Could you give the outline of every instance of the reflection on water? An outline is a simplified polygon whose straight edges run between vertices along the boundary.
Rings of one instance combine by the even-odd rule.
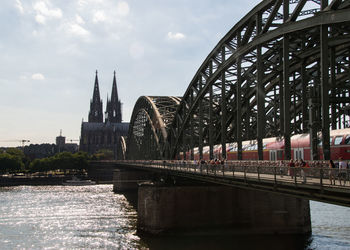
[[[113,194],[111,185],[103,185],[101,186],[92,186],[74,187],[60,186],[30,187],[24,186],[12,188],[4,188],[0,189],[0,249],[36,248],[80,248],[138,248],[140,240],[135,234],[136,222],[136,212],[131,207],[123,195],[119,195]]]
[[[179,236],[153,237],[136,234],[136,212],[124,195],[114,194],[111,185],[97,185],[95,186],[72,187],[64,186],[27,186],[4,188],[0,188],[0,249],[39,249],[43,248],[54,249],[60,248],[69,249],[186,249],[350,249],[350,209],[311,201],[313,235],[309,238],[301,237],[290,237],[278,235],[270,236],[231,236],[227,235],[205,236]]]
[[[350,208],[323,203],[310,201],[311,213],[311,218],[313,234],[312,237],[312,243],[310,248],[315,249],[345,249],[350,249]]]

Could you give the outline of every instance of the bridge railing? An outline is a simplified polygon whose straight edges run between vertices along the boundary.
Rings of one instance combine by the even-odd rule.
[[[325,186],[350,187],[350,170],[348,169],[330,168],[327,161],[309,161],[305,167],[301,163],[297,162],[294,167],[290,167],[288,161],[227,161],[215,163],[210,162],[184,161],[163,161],[159,160],[153,161],[145,161],[141,160],[133,161],[121,161],[130,164],[134,164],[140,167],[151,168],[161,168],[173,171],[178,171],[187,172],[200,175],[208,175],[220,178],[234,178],[246,180],[252,180],[277,182],[281,182],[295,184],[307,184],[321,186],[321,187]]]

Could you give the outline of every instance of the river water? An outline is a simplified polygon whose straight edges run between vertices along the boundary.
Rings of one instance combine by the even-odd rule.
[[[78,186],[24,186],[0,188],[0,249],[329,249],[350,249],[350,209],[338,206],[315,202],[310,202],[313,235],[307,238],[279,236],[249,237],[216,236],[148,237],[136,234],[136,211],[124,196],[112,193],[112,185]]]

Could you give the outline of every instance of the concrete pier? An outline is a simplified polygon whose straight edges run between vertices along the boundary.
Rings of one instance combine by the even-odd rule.
[[[220,186],[184,186],[160,187],[149,185],[139,186],[138,195],[138,230],[149,233],[154,234],[177,232],[206,233],[213,233],[213,231],[220,233],[257,234],[306,234],[311,232],[310,210],[308,201],[297,198],[284,196],[271,193]]]
[[[113,191],[116,192],[137,191],[139,182],[150,180],[152,176],[152,173],[147,171],[143,171],[131,169],[125,169],[122,168],[118,169],[114,169],[113,174]]]

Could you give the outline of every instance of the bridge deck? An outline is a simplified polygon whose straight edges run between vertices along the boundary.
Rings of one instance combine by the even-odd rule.
[[[201,181],[257,190],[266,191],[295,196],[302,198],[320,201],[350,207],[350,187],[349,174],[346,175],[346,182],[340,185],[337,177],[335,184],[330,183],[329,176],[329,168],[312,168],[305,170],[306,180],[302,177],[303,170],[300,168],[291,169],[297,174],[290,176],[288,173],[290,169],[283,167],[259,166],[259,164],[247,166],[239,165],[240,166],[228,165],[198,165],[177,163],[172,163],[157,161],[118,161],[118,164],[149,171],[155,171],[170,175],[174,175]],[[338,176],[337,169],[334,176]]]

